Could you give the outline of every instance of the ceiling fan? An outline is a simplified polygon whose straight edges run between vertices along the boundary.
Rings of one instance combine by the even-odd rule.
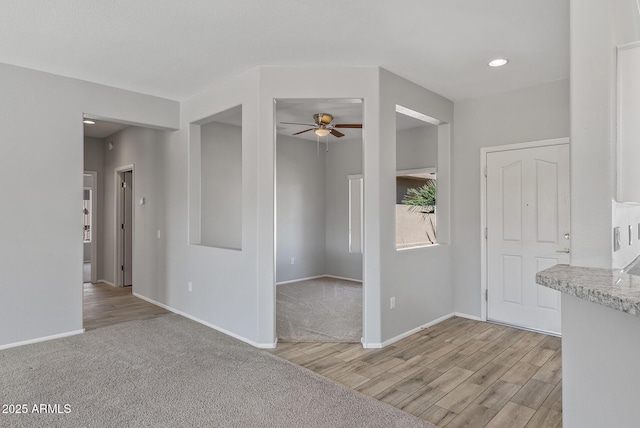
[[[346,128],[361,129],[363,124],[331,124],[334,118],[333,115],[326,113],[318,113],[313,115],[314,120],[314,124],[303,123],[281,122],[282,124],[299,125],[311,126],[311,128],[292,134],[293,135],[297,135],[311,131],[313,131],[319,137],[324,137],[330,134],[339,138],[346,135],[336,130],[336,128]]]

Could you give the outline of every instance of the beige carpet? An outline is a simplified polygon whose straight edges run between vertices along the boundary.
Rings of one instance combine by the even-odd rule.
[[[152,319],[129,322],[94,330],[81,335],[0,351],[0,404],[25,404],[30,411],[26,414],[0,414],[0,427],[338,427],[433,427],[427,423],[388,405],[345,388],[314,373],[177,315],[172,314]],[[42,403],[63,413],[32,413],[34,404],[38,409]],[[70,412],[64,413],[66,404]]]
[[[337,342],[360,343],[362,335],[362,283],[331,278],[316,279],[277,285],[276,290],[276,330],[279,342]]]

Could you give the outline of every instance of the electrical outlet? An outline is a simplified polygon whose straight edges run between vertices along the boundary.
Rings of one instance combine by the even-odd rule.
[[[193,286],[192,282],[188,282],[188,291],[191,292],[192,292]]]
[[[613,230],[613,251],[616,252],[620,250],[620,228],[616,226]]]
[[[293,265],[294,265],[295,260],[294,260],[293,256],[290,260],[290,264]]]
[[[396,300],[395,296],[394,296],[390,298],[390,309],[395,309],[396,305]]]

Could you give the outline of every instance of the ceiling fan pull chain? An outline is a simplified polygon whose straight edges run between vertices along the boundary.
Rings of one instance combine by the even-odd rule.
[[[316,135],[317,143],[317,153],[319,156],[319,137],[320,136]]]
[[[327,133],[326,140],[326,152],[330,151],[329,150],[329,140],[328,135]]]

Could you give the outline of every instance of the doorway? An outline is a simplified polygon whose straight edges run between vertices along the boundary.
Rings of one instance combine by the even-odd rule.
[[[134,183],[134,176],[133,165],[116,169],[117,192],[116,195],[116,261],[116,271],[114,277],[117,278],[116,286],[132,286],[133,280],[133,243],[134,211],[133,207]]]
[[[487,320],[557,335],[561,334],[560,292],[536,284],[535,277],[537,272],[560,263],[568,264],[570,260],[569,139],[561,139],[484,149],[482,155],[484,164],[483,179],[484,226],[483,249],[487,257],[483,262],[485,284],[484,291],[485,316]]]
[[[361,99],[277,99],[275,112],[276,128],[276,193],[275,197],[276,287],[276,335],[279,342],[339,342],[360,343],[363,333],[363,253],[361,219],[363,182],[362,175],[363,144],[362,133],[363,104]]]

